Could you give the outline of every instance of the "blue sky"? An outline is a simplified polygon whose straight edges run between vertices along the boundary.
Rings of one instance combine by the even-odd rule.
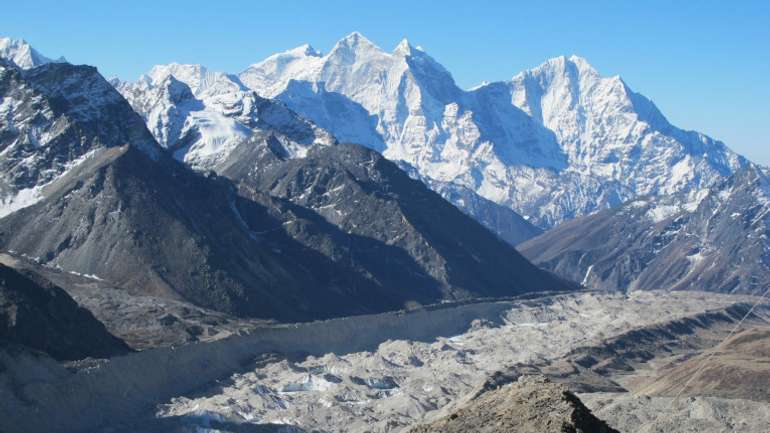
[[[770,164],[770,1],[526,1],[416,1],[390,0],[377,2],[351,1],[171,1],[59,1],[17,2],[0,13],[0,34],[24,38],[49,57],[63,55],[72,62],[96,65],[104,75],[133,79],[156,63],[181,62],[202,63],[216,70],[237,72],[271,54],[309,42],[318,50],[328,51],[338,39],[356,29],[385,49],[392,49],[403,37],[420,46],[450,70],[461,87],[507,78],[552,56],[577,54],[587,58],[603,75],[620,75],[636,91],[650,97],[673,123],[683,128],[699,130],[721,140],[739,152],[760,163]]]

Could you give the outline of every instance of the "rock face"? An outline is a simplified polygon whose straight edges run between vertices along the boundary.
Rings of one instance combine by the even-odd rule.
[[[12,343],[44,352],[58,360],[79,360],[87,357],[104,358],[131,352],[129,347],[121,340],[109,333],[102,324],[87,310],[78,306],[76,302],[69,297],[65,291],[42,279],[27,275],[0,264],[0,343],[4,345]]]
[[[640,195],[664,196],[675,192],[693,196],[747,163],[723,144],[696,132],[681,130],[670,124],[651,101],[632,91],[619,77],[603,77],[582,57],[557,57],[534,69],[520,73],[510,81],[487,84],[467,91],[457,87],[449,72],[422,50],[404,41],[392,52],[384,51],[356,32],[340,40],[326,56],[306,46],[277,54],[249,67],[238,76],[243,83],[264,97],[276,98],[345,141],[354,141],[382,151],[386,157],[411,163],[424,178],[461,185],[489,200],[508,207],[545,229],[575,217],[618,204]],[[346,116],[333,116],[336,106]]]
[[[683,197],[675,196],[668,199],[640,198],[618,207],[571,221],[519,246],[520,251],[532,261],[564,277],[579,281],[588,287],[625,290],[644,289],[697,290],[762,294],[770,281],[770,259],[767,254],[770,202],[770,181],[761,168],[750,166],[716,185],[698,202],[682,206]]]
[[[410,429],[409,433],[463,433],[467,432],[492,433],[617,433],[604,422],[596,418],[565,385],[551,383],[546,378],[535,376],[521,376],[516,382],[484,392],[450,415],[439,420]]]

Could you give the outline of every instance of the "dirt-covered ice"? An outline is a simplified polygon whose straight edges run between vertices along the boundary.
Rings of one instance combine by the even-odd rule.
[[[301,356],[265,355],[256,361],[251,371],[234,375],[227,381],[197,395],[179,396],[158,407],[158,417],[191,420],[199,419],[204,427],[211,418],[233,424],[278,424],[328,432],[383,432],[398,431],[416,422],[440,415],[440,409],[467,393],[490,375],[511,365],[559,358],[575,347],[589,345],[629,330],[675,319],[732,304],[745,299],[732,296],[701,293],[633,292],[629,294],[584,293],[558,296],[545,300],[517,302],[496,318],[478,320],[463,334],[428,342],[404,341],[385,341],[374,352],[360,352],[341,355]]]

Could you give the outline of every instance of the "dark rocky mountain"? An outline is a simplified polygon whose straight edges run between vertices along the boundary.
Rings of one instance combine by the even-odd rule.
[[[265,193],[285,206],[283,230],[299,242],[335,262],[354,267],[382,287],[399,287],[409,299],[422,303],[443,299],[459,299],[477,296],[502,296],[552,288],[563,288],[572,286],[531,265],[510,246],[429,189],[421,182],[410,178],[405,172],[373,150],[350,144],[313,147],[305,158],[283,158],[270,150],[269,138],[261,151],[249,156],[236,151],[237,163],[222,168],[219,172],[239,184],[242,194],[259,201]],[[248,147],[251,152],[260,146]]]
[[[390,309],[402,306],[404,300],[389,296],[386,289],[375,291],[372,284],[293,241],[290,237],[276,233],[267,240],[260,240],[256,233],[280,227],[280,222],[271,216],[265,206],[238,197],[227,180],[197,175],[169,158],[156,162],[129,146],[104,155],[101,161],[68,176],[56,185],[57,191],[38,203],[15,212],[0,221],[0,243],[4,249],[26,254],[45,264],[108,280],[135,293],[188,301],[198,305],[242,316],[300,320]]]
[[[87,357],[102,358],[128,353],[130,349],[123,341],[109,333],[103,324],[96,319],[88,310],[80,307],[64,290],[37,276],[19,272],[9,267],[0,264],[0,345],[15,344],[44,352],[58,360],[79,360]]]
[[[768,232],[770,225],[770,181],[761,168],[751,165],[708,190],[703,198],[687,206],[687,197],[675,196],[665,199],[641,198],[617,207],[568,222],[519,246],[520,251],[536,264],[592,288],[629,290],[638,289],[703,290],[730,293],[762,294],[770,283]]]
[[[500,296],[540,290],[561,290],[575,287],[531,265],[511,247],[374,152],[355,146],[312,145],[306,158],[285,159],[286,149],[272,133],[257,131],[230,151],[230,156],[214,167],[222,176],[194,172],[159,147],[137,114],[93,68],[66,64],[48,64],[24,71],[7,64],[3,70],[3,96],[12,102],[2,129],[3,148],[23,149],[22,158],[40,162],[40,173],[56,172],[46,178],[32,177],[24,187],[34,189],[35,196],[0,220],[0,249],[33,258],[44,265],[104,279],[135,293],[182,300],[239,316],[301,320],[397,309],[409,304],[482,296]],[[21,138],[46,128],[66,135],[43,134],[37,142]],[[22,135],[24,121],[31,118],[37,123]],[[7,167],[23,166],[4,156]]]
[[[553,383],[541,376],[521,376],[516,381],[501,386],[490,384],[486,388],[482,387],[467,403],[446,417],[411,429],[409,433],[463,433],[468,432],[493,433],[617,433],[617,431],[593,415],[577,396],[568,390],[566,385]]]

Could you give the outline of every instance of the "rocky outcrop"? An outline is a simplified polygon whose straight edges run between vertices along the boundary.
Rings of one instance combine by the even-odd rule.
[[[451,414],[444,418],[411,429],[408,433],[464,433],[468,432],[487,433],[618,433],[603,421],[595,417],[579,398],[569,391],[565,385],[552,383],[542,376],[521,376],[517,381],[482,393]]]
[[[109,333],[103,324],[96,319],[89,311],[81,307],[60,288],[37,276],[26,275],[4,265],[0,265],[0,345],[15,344],[46,353],[57,360],[77,360],[89,357],[96,358],[105,358],[130,352],[129,348],[123,341]]]

